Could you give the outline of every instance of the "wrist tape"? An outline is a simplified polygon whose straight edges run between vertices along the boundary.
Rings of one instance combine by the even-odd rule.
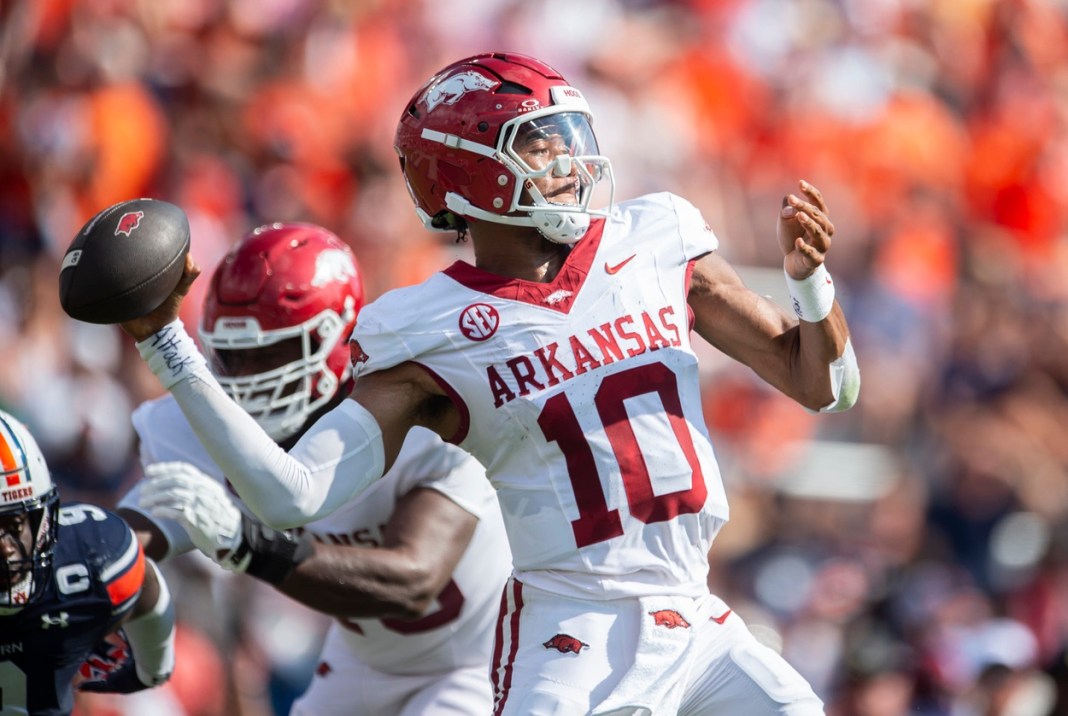
[[[208,373],[206,361],[193,340],[187,333],[181,320],[177,319],[162,328],[151,336],[136,344],[140,354],[154,374],[158,377],[165,389],[169,390],[178,383],[191,377],[199,372]]]
[[[242,537],[240,543],[228,558],[234,566],[232,570],[246,573],[254,577],[273,584],[281,583],[296,567],[313,553],[313,547],[310,539],[302,535],[298,537],[290,532],[275,530],[242,513]]]
[[[825,266],[821,263],[811,275],[801,280],[796,280],[786,274],[786,281],[792,301],[793,308],[798,318],[807,322],[819,322],[826,318],[832,310],[835,298],[834,284]]]

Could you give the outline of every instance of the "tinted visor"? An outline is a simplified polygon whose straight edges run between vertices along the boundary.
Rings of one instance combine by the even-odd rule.
[[[535,118],[517,125],[510,147],[510,154],[519,160],[529,172],[542,172],[559,154],[568,154],[572,157],[594,157],[599,155],[598,145],[587,115],[577,112],[566,112]],[[595,179],[599,176],[591,171]],[[591,166],[591,170],[597,167]]]
[[[252,376],[273,371],[296,361],[302,360],[304,356],[302,337],[296,336],[271,344],[254,348],[231,349],[217,348],[210,350],[212,366],[216,375],[228,377],[239,377]]]

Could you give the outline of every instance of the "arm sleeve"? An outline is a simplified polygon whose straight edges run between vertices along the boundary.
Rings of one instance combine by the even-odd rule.
[[[199,441],[253,513],[272,528],[283,529],[303,525],[331,513],[383,476],[385,459],[381,430],[370,412],[349,398],[317,421],[288,453],[278,446],[248,413],[231,400],[208,369],[205,361],[179,319],[136,345],[144,360],[174,397]]]
[[[154,572],[159,588],[158,598],[152,610],[142,616],[132,619],[125,623],[124,630],[133,653],[138,679],[145,685],[154,686],[166,681],[174,669],[175,659],[174,645],[176,620],[175,611],[166,582],[151,560],[147,560],[147,567]]]
[[[353,400],[347,399],[315,423],[288,454],[274,442],[250,416],[230,399],[211,375],[205,370],[172,386],[171,391],[207,451],[224,472],[244,502],[256,516],[273,528],[282,529],[303,525],[329,514],[364,490],[382,475],[384,470],[384,450],[381,431],[369,412]]]

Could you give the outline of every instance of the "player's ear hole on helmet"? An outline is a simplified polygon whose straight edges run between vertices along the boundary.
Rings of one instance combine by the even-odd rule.
[[[431,220],[431,224],[433,228],[441,230],[453,230],[457,232],[456,243],[464,242],[467,238],[468,226],[466,219],[446,209],[444,209],[436,214]]]

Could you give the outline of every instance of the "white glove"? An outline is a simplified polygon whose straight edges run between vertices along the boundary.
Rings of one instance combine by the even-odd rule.
[[[188,463],[180,462],[162,462],[147,466],[138,502],[140,508],[157,518],[173,520],[181,525],[197,548],[226,569],[240,571],[248,564],[236,565],[227,558],[242,541],[242,514],[227,493],[223,485]]]

